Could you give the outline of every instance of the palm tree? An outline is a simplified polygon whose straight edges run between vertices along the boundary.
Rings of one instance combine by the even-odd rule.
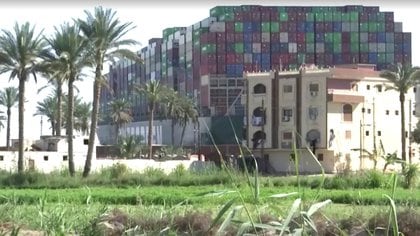
[[[186,125],[191,121],[193,124],[198,122],[198,112],[192,99],[184,96],[181,99],[181,107],[182,111],[181,116],[179,122],[182,127],[183,127],[181,135],[180,144],[181,147],[183,144],[183,140],[185,133]]]
[[[6,147],[9,148],[10,146],[10,132],[11,112],[11,108],[15,106],[18,101],[18,89],[14,87],[8,87],[6,88],[0,92],[0,105],[5,106],[7,109],[6,114],[7,112],[7,125],[6,130],[7,128],[6,141]]]
[[[68,144],[68,151],[69,171],[71,176],[74,176],[75,172],[73,156],[74,106],[74,82],[80,78],[82,69],[89,63],[86,53],[87,40],[81,36],[79,27],[66,23],[55,29],[54,37],[46,40],[53,52],[49,54],[48,61],[49,67],[58,86],[57,87],[60,94],[57,94],[58,113],[57,124],[57,135],[61,135],[61,94],[61,87],[64,80],[67,80],[68,84],[67,114],[66,129]]]
[[[112,60],[115,57],[124,57],[138,61],[139,61],[137,54],[129,50],[119,48],[122,46],[129,46],[138,44],[133,40],[123,40],[121,39],[126,33],[132,29],[131,22],[127,23],[121,23],[119,19],[115,17],[116,13],[110,9],[104,9],[101,7],[95,7],[93,14],[85,10],[86,18],[85,20],[79,19],[78,22],[83,35],[87,38],[90,43],[88,53],[92,56],[95,69],[95,76],[93,88],[93,105],[91,119],[91,124],[87,155],[84,169],[83,176],[87,177],[90,171],[98,119],[99,104],[101,87],[104,82],[102,72],[104,62]]]
[[[400,107],[401,119],[401,157],[403,161],[406,161],[406,151],[405,118],[405,111],[404,107],[405,99],[405,95],[409,89],[419,83],[420,79],[420,71],[418,67],[413,67],[410,65],[406,65],[398,64],[395,69],[395,71],[386,70],[380,73],[380,77],[384,78],[390,81],[393,84],[386,89],[391,89],[397,91],[399,94]]]
[[[50,122],[52,130],[52,135],[54,136],[56,132],[57,122],[57,116],[58,118],[57,111],[57,99],[56,95],[52,96],[51,95],[45,98],[44,99],[44,100],[37,102],[36,111],[33,115],[39,115],[46,116],[48,121]]]
[[[119,98],[121,99],[116,99],[110,102],[109,104],[111,109],[110,114],[112,121],[115,125],[115,139],[116,143],[118,143],[118,139],[119,131],[122,125],[130,122],[134,119],[133,118],[131,114],[131,105],[128,101],[123,98]]]
[[[83,102],[81,97],[75,96],[73,100],[74,100],[74,105],[73,120],[71,121],[74,125],[73,124],[74,131],[78,131],[85,135],[88,133],[89,128],[89,124],[91,112],[91,103]],[[63,103],[64,112],[64,116],[67,117],[68,107],[69,103],[68,101],[69,97],[65,95]],[[67,119],[64,124],[65,127],[69,127],[67,125]]]
[[[171,141],[172,147],[175,143],[175,135],[174,128],[175,126],[179,121],[182,115],[182,110],[180,98],[179,94],[175,91],[171,91],[173,92],[167,94],[167,103],[165,107],[165,112],[167,117],[171,119]]]
[[[157,104],[165,101],[165,95],[168,94],[168,90],[166,86],[160,84],[158,80],[149,80],[144,86],[136,85],[134,88],[136,93],[140,95],[144,95],[146,97],[148,105],[148,115],[149,113],[148,122],[148,140],[147,140],[149,147],[149,158],[152,158],[153,152],[152,146],[153,146],[152,138],[153,132],[153,122],[155,110]]]
[[[44,46],[44,41],[40,34],[35,34],[34,26],[32,28],[28,22],[20,26],[17,22],[14,27],[14,32],[3,30],[2,34],[0,37],[0,74],[3,73],[10,72],[10,79],[17,78],[19,81],[19,127],[18,167],[18,172],[21,173],[24,169],[23,157],[24,153],[24,116],[25,88],[25,84],[31,74],[33,75],[36,81],[36,73],[42,69],[38,65],[41,63],[40,57]]]

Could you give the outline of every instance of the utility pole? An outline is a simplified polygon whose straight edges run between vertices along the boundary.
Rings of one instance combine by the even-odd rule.
[[[265,158],[264,157],[264,144],[266,137],[265,138],[264,128],[266,121],[266,110],[264,106],[264,99],[262,99],[262,106],[263,116],[263,120],[261,128],[262,135],[261,139],[262,137],[261,144],[261,159]],[[258,171],[257,169],[256,171]]]
[[[411,132],[412,126],[412,102],[410,98],[409,101],[409,120],[408,137],[409,146],[408,144],[409,151],[408,152],[409,160],[409,164],[411,164],[412,154],[412,147],[411,145],[412,141],[411,136],[412,136]]]

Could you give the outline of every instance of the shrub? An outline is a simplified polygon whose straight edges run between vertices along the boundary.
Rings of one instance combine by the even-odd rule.
[[[110,177],[113,178],[117,179],[123,176],[128,173],[128,168],[125,164],[119,163],[114,163],[109,169],[110,173]]]
[[[175,169],[172,170],[171,175],[173,175],[177,177],[181,177],[186,175],[187,173],[187,171],[184,165],[182,164],[180,164],[176,166]]]
[[[407,188],[411,188],[415,186],[419,170],[419,166],[416,164],[408,164],[403,170],[402,175],[403,173],[404,179],[404,187]]]

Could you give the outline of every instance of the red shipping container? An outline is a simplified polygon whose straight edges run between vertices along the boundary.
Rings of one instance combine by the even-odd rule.
[[[235,33],[234,33],[228,32],[230,33],[226,33],[226,42],[230,43],[234,43],[235,41]]]
[[[261,53],[270,53],[270,43],[261,43]]]
[[[218,43],[216,46],[216,51],[218,54],[223,53],[227,52],[226,51],[226,47],[225,43]]]
[[[368,22],[369,20],[369,14],[366,12],[362,12],[359,14],[359,18],[361,22]]]
[[[271,33],[271,40],[270,38],[271,42],[279,42],[280,40],[280,34],[278,33]]]
[[[360,53],[360,63],[369,63],[369,57],[368,53]]]
[[[244,60],[243,58],[243,54],[241,53],[242,54],[237,53],[239,54],[235,54],[235,62],[233,63],[239,64],[243,64]]]
[[[314,54],[306,54],[305,57],[305,64],[314,64],[315,62],[315,58]]]
[[[270,13],[270,19],[271,21],[275,21],[278,22],[279,20],[279,13],[276,11],[274,11]]]
[[[226,64],[224,63],[222,64],[217,64],[217,73],[220,74],[225,74],[226,72]]]
[[[200,74],[201,76],[206,75],[210,74],[209,73],[209,70],[208,65],[201,65],[200,68]]]
[[[211,105],[209,103],[209,85],[207,84],[208,85],[203,85],[201,86],[200,84],[200,102],[201,106],[207,106]]]
[[[261,14],[258,12],[252,12],[251,15],[251,20],[255,22],[257,21],[261,21]]]
[[[200,42],[203,43],[208,43],[208,34],[210,33],[206,32],[204,34],[203,32],[200,36]]]
[[[393,24],[394,20],[394,13],[392,12],[385,12],[385,20],[387,23],[392,22]]]
[[[342,53],[350,53],[350,43],[342,43]]]
[[[226,62],[226,54],[218,54],[216,59],[218,64],[225,64]]]
[[[281,53],[272,53],[271,56],[271,60],[272,64],[279,64],[280,62],[280,57],[281,59],[280,54]]]
[[[225,42],[226,38],[226,34],[225,33],[221,33],[219,32],[217,33],[216,34],[216,41],[219,42]]]
[[[255,33],[252,33],[252,38],[253,42],[255,42],[256,43],[261,42],[261,33],[259,32]]]
[[[300,21],[305,22],[306,20],[306,14],[303,12],[298,12],[297,15],[297,20]]]
[[[291,22],[295,22],[297,19],[297,13],[295,12],[292,12],[288,13],[288,21]]]
[[[344,63],[348,64],[352,64],[353,62],[351,55],[352,54],[347,53],[343,53],[342,55],[342,59]]]
[[[288,27],[288,31],[291,32],[295,32],[298,30],[296,29],[297,25],[296,22],[290,22],[289,20]]]
[[[297,43],[297,52],[300,53],[305,53],[306,51],[306,44],[304,43]]]
[[[394,32],[394,22],[386,22],[385,25],[385,31],[388,32]]]
[[[289,53],[289,63],[297,63],[297,53]]]
[[[332,32],[333,30],[333,26],[332,22],[325,22],[324,25],[324,31],[327,32]]]
[[[287,22],[280,22],[279,27],[280,32],[288,32],[288,27],[289,27]]]
[[[247,21],[252,21],[252,13],[250,12],[242,12],[243,19],[244,23],[245,21],[249,22]]]
[[[296,42],[297,38],[297,34],[293,32],[289,32],[288,35],[288,41],[291,42]]]
[[[261,15],[261,21],[269,22],[271,20],[270,17],[270,12],[262,12]]]
[[[342,43],[350,43],[350,32],[342,32]]]
[[[324,23],[318,22],[316,23],[315,24],[315,31],[318,32],[325,32],[325,30]]]
[[[242,12],[237,12],[235,13],[234,14],[234,20],[237,21],[243,21],[243,19]]]
[[[252,63],[245,63],[244,66],[244,72],[252,72],[254,68]]]
[[[226,54],[226,63],[230,64],[234,64],[236,59],[236,57],[235,53],[230,53]]]
[[[234,32],[235,27],[234,22],[225,22],[225,28],[226,32]]]
[[[209,74],[217,74],[217,65],[215,64],[211,64],[209,65],[208,66],[208,70]]]
[[[296,42],[299,43],[305,43],[305,38],[306,34],[301,32],[299,33],[297,33],[296,36]]]
[[[235,42],[240,42],[238,43],[243,42],[243,33],[235,33]]]
[[[286,66],[289,62],[289,55],[287,54],[280,54],[280,59],[279,64],[280,64],[284,67],[285,64]]]

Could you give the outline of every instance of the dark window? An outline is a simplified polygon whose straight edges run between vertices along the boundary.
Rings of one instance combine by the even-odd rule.
[[[293,91],[293,86],[291,85],[284,85],[283,88],[283,92],[286,93],[292,93]]]
[[[365,131],[365,135],[368,136],[369,136],[369,131]]]
[[[68,156],[67,155],[63,155],[63,161],[67,161],[68,160]]]
[[[413,90],[414,93],[416,93],[416,87],[414,87]]]
[[[349,104],[345,104],[343,107],[343,120],[346,121],[352,121],[352,106]]]
[[[45,156],[43,157],[44,161],[48,161],[49,157],[47,156]]]
[[[89,139],[84,139],[83,141],[84,145],[88,145],[89,143]]]
[[[292,138],[292,132],[284,132],[283,135],[283,140],[291,140]]]
[[[378,92],[382,92],[382,85],[377,85],[377,88]]]
[[[397,110],[395,110],[395,115],[399,115],[399,111]]]
[[[381,131],[377,131],[377,135],[380,136],[381,136]]]
[[[367,90],[370,90],[370,85],[368,85],[366,86]]]
[[[258,84],[254,86],[254,94],[262,94],[266,93],[266,87],[262,84]]]
[[[371,114],[371,109],[368,109],[367,112],[369,114]]]
[[[322,153],[318,153],[317,156],[318,161],[323,161],[323,154]]]
[[[365,108],[362,108],[361,112],[362,111],[363,114],[365,112]]]
[[[386,110],[386,115],[389,115],[389,110]]]
[[[0,161],[3,161],[4,160],[4,156],[1,155],[0,157]]]
[[[414,110],[413,109],[412,115],[416,116],[414,115],[416,115],[416,111]]]

